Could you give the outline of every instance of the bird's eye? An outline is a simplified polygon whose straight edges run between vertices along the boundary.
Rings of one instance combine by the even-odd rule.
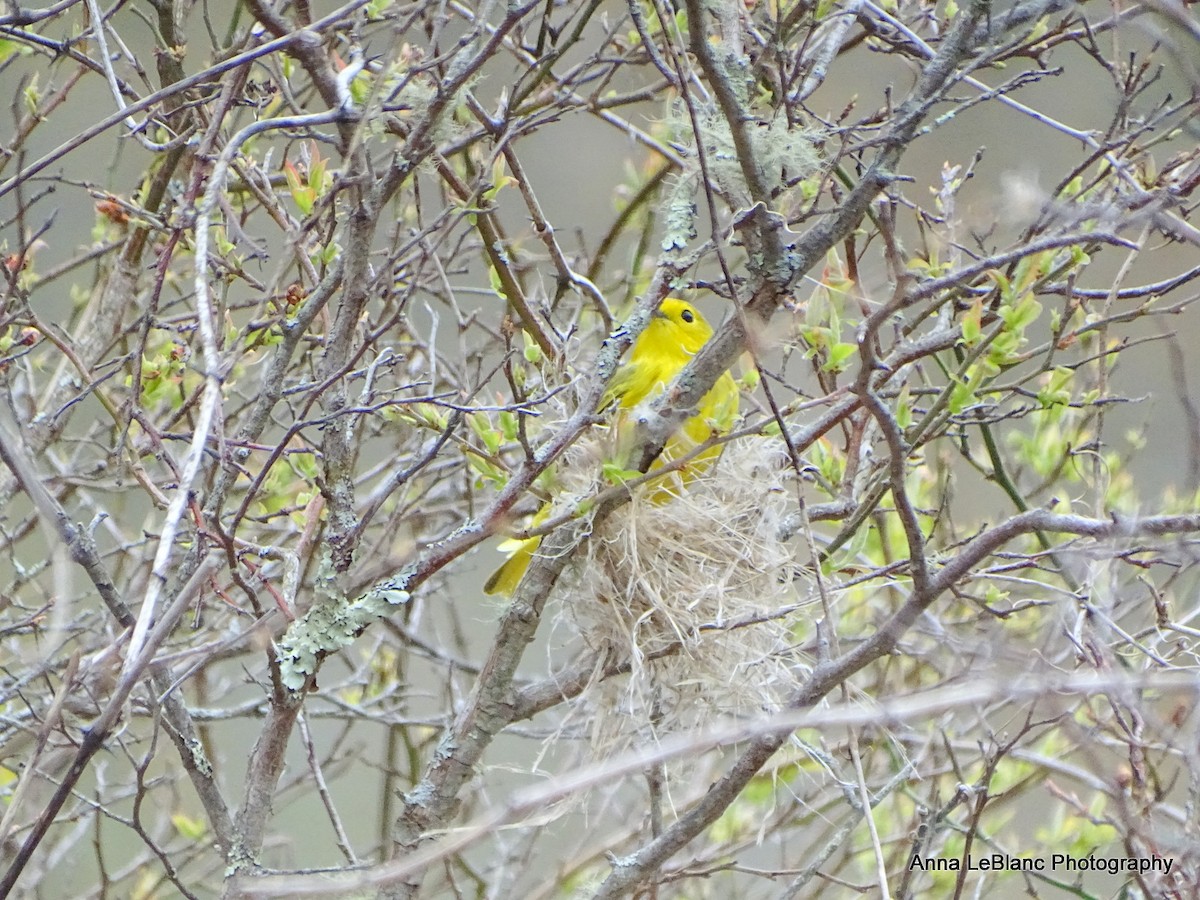
[[[687,323],[692,323],[695,319],[693,312],[689,309],[684,309],[681,314],[683,321]]]

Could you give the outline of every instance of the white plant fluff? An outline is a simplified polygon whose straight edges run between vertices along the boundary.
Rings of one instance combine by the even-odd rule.
[[[635,735],[658,734],[700,726],[718,716],[753,714],[779,706],[806,668],[797,646],[810,631],[807,604],[814,599],[810,577],[796,578],[807,559],[796,559],[796,543],[780,540],[781,523],[798,508],[797,481],[780,440],[753,436],[729,442],[719,460],[664,500],[652,482],[636,489],[630,501],[600,522],[567,575],[562,601],[579,640],[609,665],[625,667],[629,675],[593,686],[593,742],[605,745],[626,742]]]

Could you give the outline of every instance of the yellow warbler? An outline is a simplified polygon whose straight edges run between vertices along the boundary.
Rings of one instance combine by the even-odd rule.
[[[616,405],[618,412],[614,426],[616,437],[616,463],[623,468],[637,461],[629,459],[630,440],[636,432],[636,407],[659,396],[712,336],[712,328],[696,308],[683,300],[667,297],[633,345],[628,358],[616,373],[601,403],[601,409]],[[702,399],[695,415],[685,421],[680,430],[669,439],[656,465],[668,460],[680,458],[713,435],[729,432],[738,412],[739,393],[732,376],[726,371]],[[517,587],[540,543],[540,537],[504,541],[499,548],[512,555],[493,573],[484,586],[485,593],[510,596]],[[699,454],[687,466],[691,473],[702,471],[721,451],[718,445]],[[536,527],[549,516],[550,507],[547,503],[532,519],[529,527]],[[664,487],[652,494],[653,502],[663,502],[671,496],[670,488]],[[680,472],[676,484],[688,481],[688,473]]]

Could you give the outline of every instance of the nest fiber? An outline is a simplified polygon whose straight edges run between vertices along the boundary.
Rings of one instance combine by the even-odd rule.
[[[780,523],[797,508],[796,483],[778,442],[754,436],[731,442],[717,463],[668,494],[651,483],[636,490],[630,502],[599,523],[575,567],[564,601],[582,641],[607,661],[627,667],[628,679],[611,679],[599,687],[596,735],[640,733],[648,726],[657,733],[702,725],[716,715],[754,713],[777,706],[795,683],[803,664],[794,648],[807,629],[808,579],[798,580],[793,548],[779,539]]]

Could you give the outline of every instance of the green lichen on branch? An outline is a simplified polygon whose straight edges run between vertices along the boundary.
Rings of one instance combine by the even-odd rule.
[[[289,690],[301,691],[325,657],[348,646],[372,623],[392,613],[396,607],[408,602],[410,594],[398,586],[406,581],[405,573],[383,581],[352,601],[348,601],[337,589],[328,559],[322,561],[313,590],[325,598],[291,625],[278,643],[277,651],[282,681]]]

